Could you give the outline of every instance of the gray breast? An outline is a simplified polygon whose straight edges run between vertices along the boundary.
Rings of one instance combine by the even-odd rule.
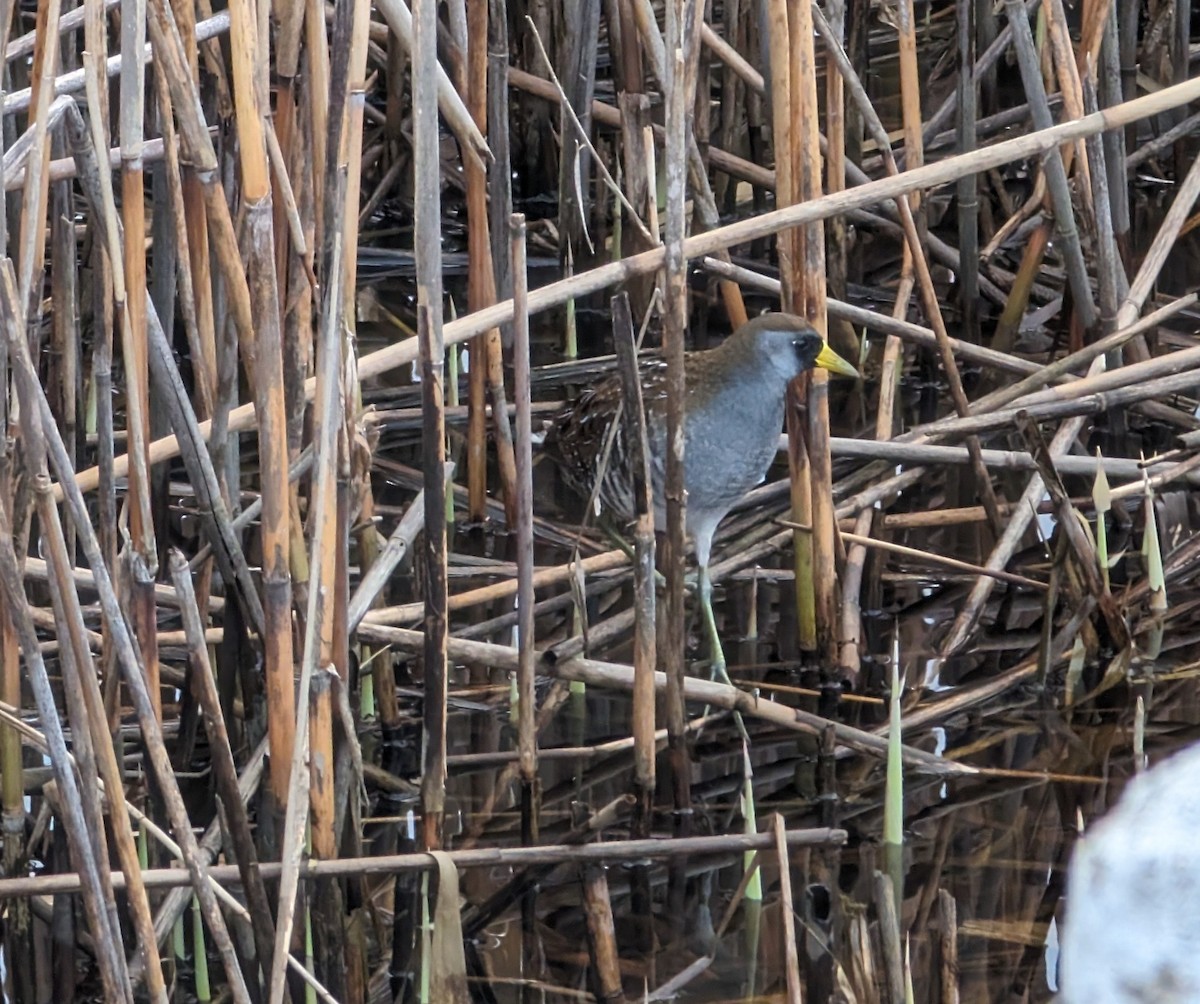
[[[703,408],[689,408],[685,415],[685,477],[689,525],[694,525],[701,519],[714,522],[722,517],[750,490],[762,482],[776,454],[778,437],[782,427],[784,402],[783,395],[764,388],[762,393],[722,393],[705,400]],[[666,446],[665,421],[651,422],[652,450],[651,466],[657,526],[665,527],[665,468]]]

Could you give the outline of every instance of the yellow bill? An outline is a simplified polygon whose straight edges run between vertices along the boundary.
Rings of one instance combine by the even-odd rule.
[[[852,378],[859,378],[859,372],[850,364],[825,344],[816,358],[815,365],[836,374]]]

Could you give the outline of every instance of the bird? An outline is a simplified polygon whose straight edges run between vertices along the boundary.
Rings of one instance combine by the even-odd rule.
[[[748,491],[763,481],[774,458],[783,424],[787,383],[815,367],[857,379],[857,370],[833,351],[805,318],[773,311],[751,319],[714,349],[684,353],[684,480],[686,495],[686,531],[696,555],[698,593],[715,675],[724,676],[725,662],[712,608],[709,566],[713,538],[719,523]],[[624,395],[619,373],[584,391],[577,400],[551,419],[545,440],[546,449],[559,466],[568,485],[585,497],[596,497],[600,506],[627,523],[636,518],[635,482],[620,417]],[[641,382],[648,443],[650,483],[656,528],[665,529],[666,403],[666,361],[657,357],[641,367]]]

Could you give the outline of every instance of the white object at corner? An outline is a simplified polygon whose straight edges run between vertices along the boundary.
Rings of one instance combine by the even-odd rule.
[[[1200,745],[1193,745],[1131,781],[1115,809],[1095,824],[1079,842],[1069,871],[1066,915],[1061,942],[1062,1004],[1200,1004]]]

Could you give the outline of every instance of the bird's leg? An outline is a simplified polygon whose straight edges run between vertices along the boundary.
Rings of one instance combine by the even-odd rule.
[[[709,641],[711,670],[712,676],[728,686],[733,686],[732,681],[727,672],[727,665],[716,626],[712,603],[712,586],[707,564],[703,562],[698,565],[698,578],[697,583],[702,615]],[[735,708],[733,712],[734,723],[747,751],[750,739],[741,712]],[[706,706],[704,714],[708,714],[709,710]]]
[[[717,628],[712,603],[712,585],[706,562],[698,565],[698,591],[701,609],[709,644],[712,675],[725,684],[732,685],[727,669],[727,665]]]

